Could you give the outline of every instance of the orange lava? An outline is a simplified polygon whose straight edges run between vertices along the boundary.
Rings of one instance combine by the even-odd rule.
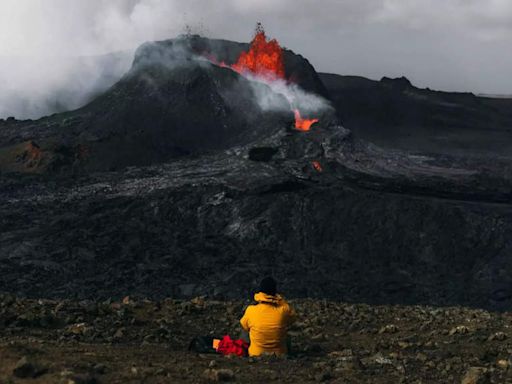
[[[304,119],[302,118],[299,110],[295,108],[295,127],[297,130],[304,131],[310,131],[312,125],[320,121],[318,120],[320,119]]]
[[[313,161],[312,164],[314,169],[318,172],[323,172],[323,168],[319,161]]]
[[[223,61],[218,61],[216,57],[214,55],[210,54],[204,54],[203,56],[211,62],[216,65],[223,68],[232,68],[231,66],[227,64]]]
[[[242,52],[236,63],[232,65],[232,69],[242,74],[249,73],[254,75],[267,81],[274,81],[278,79],[285,79],[285,71],[283,50],[276,39],[267,40],[265,32],[260,24],[258,24],[255,36],[248,52]]]
[[[271,83],[278,80],[286,80],[284,60],[284,52],[278,41],[274,39],[268,40],[262,25],[258,23],[256,28],[254,40],[251,43],[249,51],[241,53],[236,63],[229,65],[222,61],[218,61],[215,57],[207,56],[210,61],[222,67],[229,67],[242,75],[252,75],[267,83]],[[312,125],[318,122],[318,119],[302,119],[299,109],[295,109],[295,128],[300,131],[309,131]]]

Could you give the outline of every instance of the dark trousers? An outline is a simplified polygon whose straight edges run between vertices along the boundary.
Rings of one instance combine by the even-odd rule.
[[[250,339],[249,334],[248,332],[242,329],[239,335],[239,339],[241,339],[248,343],[250,343]]]

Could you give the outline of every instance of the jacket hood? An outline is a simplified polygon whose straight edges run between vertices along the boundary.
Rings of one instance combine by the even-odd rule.
[[[261,292],[254,294],[254,299],[256,302],[263,303],[268,303],[276,305],[282,305],[284,301],[284,300],[282,296],[278,294],[274,295],[271,295]]]

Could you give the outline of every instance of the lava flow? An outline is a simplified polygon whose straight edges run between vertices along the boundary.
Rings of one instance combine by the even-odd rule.
[[[250,47],[249,51],[241,53],[236,63],[229,65],[223,62],[219,62],[210,58],[211,61],[222,67],[229,67],[242,75],[251,75],[266,83],[270,84],[276,81],[286,81],[284,58],[284,52],[277,39],[268,40],[262,25],[258,23],[256,28],[255,35]],[[314,123],[318,123],[319,119],[303,119],[299,110],[295,108],[295,128],[300,131],[309,131]]]
[[[313,168],[318,172],[323,172],[323,168],[320,162],[316,161],[313,161],[312,164]]]
[[[295,117],[295,126],[297,130],[304,131],[308,131],[310,130],[312,125],[320,121],[318,120],[320,119],[303,119],[298,109],[294,109]]]
[[[257,24],[255,36],[248,52],[242,52],[236,63],[231,66],[231,68],[241,74],[249,73],[268,82],[285,79],[285,71],[283,50],[277,40],[273,39],[269,41],[261,24]]]

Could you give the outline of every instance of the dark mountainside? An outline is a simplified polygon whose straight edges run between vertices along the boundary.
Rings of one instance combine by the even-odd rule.
[[[227,68],[222,68],[197,57],[210,55],[231,64],[247,45],[190,36],[142,46],[137,52],[132,69],[108,91],[83,108],[33,121],[0,121],[0,291],[31,297],[103,298],[139,295],[153,298],[207,296],[211,298],[245,298],[261,275],[274,273],[290,296],[331,298],[350,302],[461,305],[506,309],[512,304],[512,225],[510,163],[504,160],[447,155],[423,156],[384,150],[353,137],[350,131],[343,128],[333,109],[325,109],[309,133],[293,129],[293,114],[285,98],[261,84],[254,84]],[[322,82],[312,66],[301,56],[285,51],[286,76],[305,89],[333,100],[340,115],[350,123],[332,83]],[[254,96],[262,92],[273,99],[273,104],[282,106],[282,112],[262,111]]]
[[[443,92],[416,88],[405,78],[391,79],[387,78],[377,81],[355,76],[343,76],[331,74],[320,74],[320,78],[326,86],[346,128],[350,129],[356,136],[384,147],[416,152],[468,156],[498,156],[510,158],[512,151],[512,98],[478,97],[471,93]]]

